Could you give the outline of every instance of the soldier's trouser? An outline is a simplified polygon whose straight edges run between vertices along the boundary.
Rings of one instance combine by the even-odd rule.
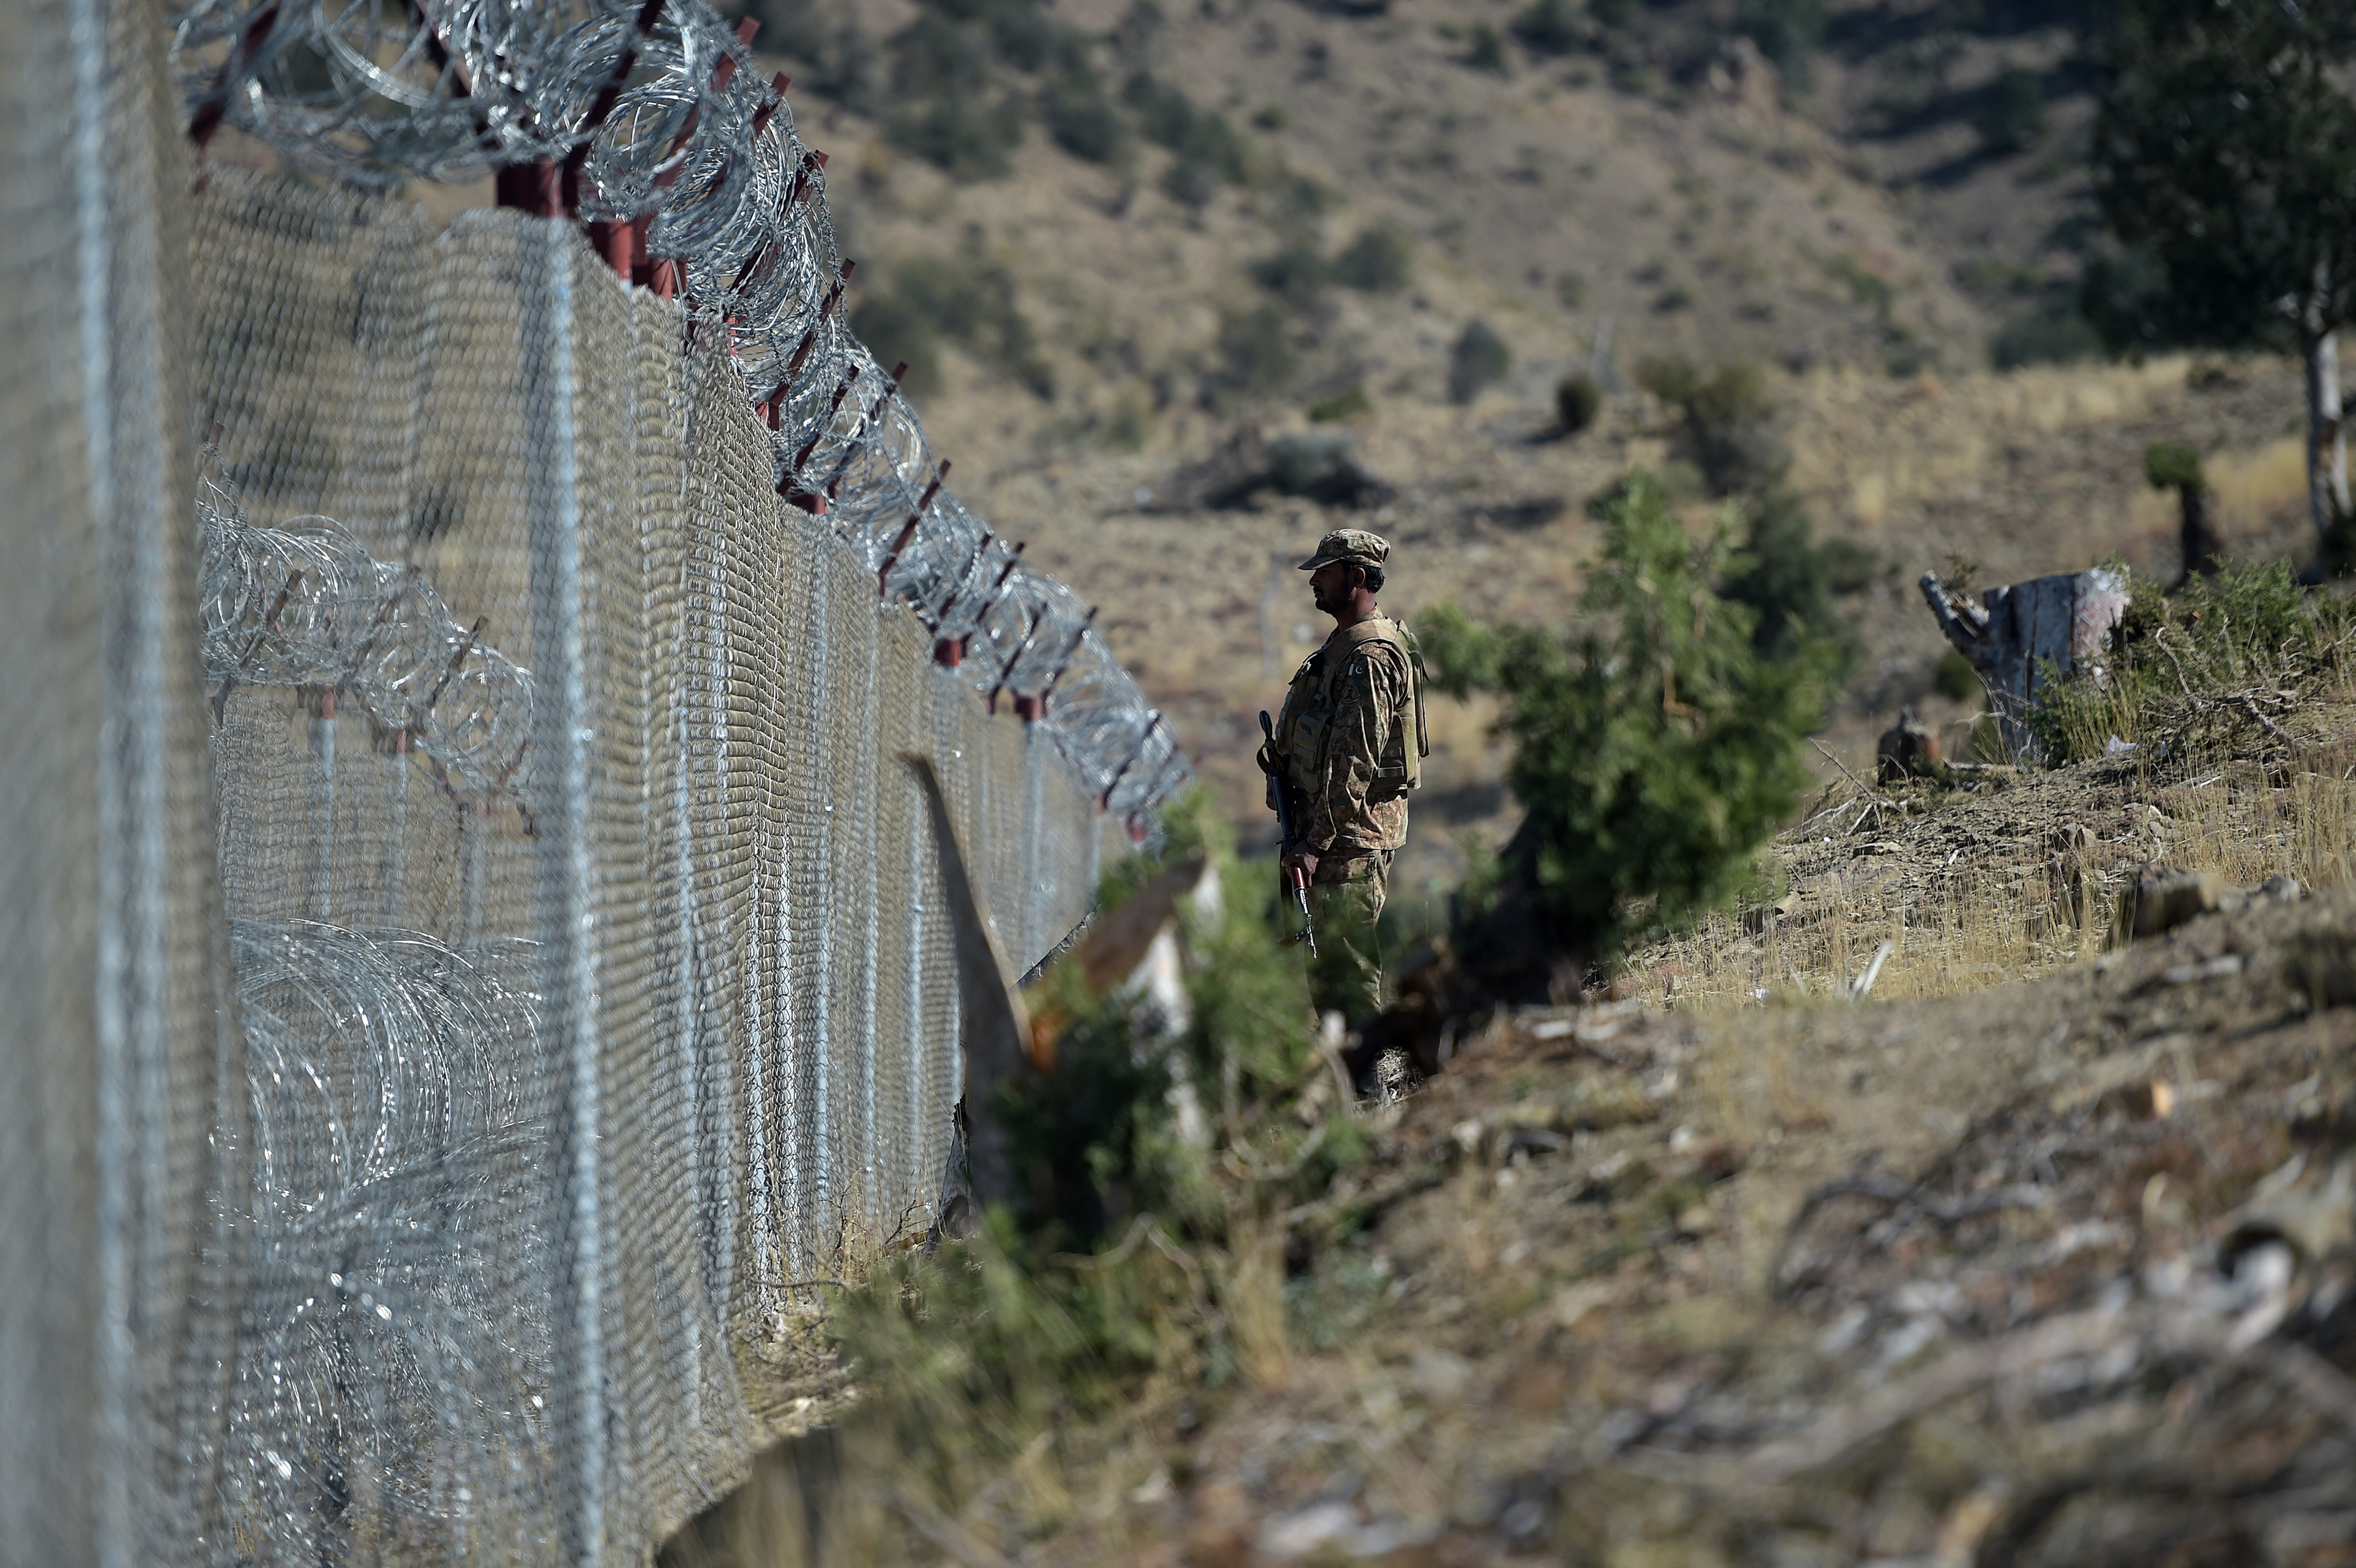
[[[1360,1028],[1380,1009],[1381,960],[1376,928],[1385,902],[1390,852],[1367,852],[1343,859],[1323,858],[1309,890],[1317,952],[1309,964],[1310,999],[1316,1012],[1339,1011],[1349,1028]]]

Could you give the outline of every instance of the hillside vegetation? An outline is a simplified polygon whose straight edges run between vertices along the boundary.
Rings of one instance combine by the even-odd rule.
[[[1326,528],[1373,526],[1399,549],[1386,607],[1408,614],[1447,601],[1482,618],[1558,622],[1597,544],[1591,505],[1637,463],[1659,469],[1695,529],[1724,503],[1687,415],[1647,386],[1646,364],[1757,368],[1757,434],[1779,461],[1733,497],[1753,510],[1770,499],[1850,552],[1834,587],[1858,656],[1826,740],[1855,763],[1903,704],[1961,743],[1973,700],[1940,692],[1941,642],[1910,585],[1921,571],[1968,560],[1985,585],[2109,557],[2173,578],[2173,504],[2142,477],[2147,445],[2179,439],[2203,453],[2230,549],[2267,558],[2301,549],[2297,378],[2272,358],[2082,362],[1998,373],[1992,362],[2093,352],[2082,283],[2105,254],[2082,167],[2092,77],[2084,20],[2067,9],[1972,4],[1583,5],[1432,0],[1369,4],[763,0],[760,43],[790,73],[802,132],[832,153],[831,203],[860,273],[851,319],[888,359],[907,358],[932,434],[958,462],[963,492],[1101,607],[1098,623],[1256,840],[1255,716],[1322,632],[1288,566]],[[1444,707],[1403,882],[1417,898],[1461,875],[1465,829],[1499,840],[1514,820],[1485,706]],[[1189,482],[1248,430],[1295,441],[1308,477],[1213,492]],[[1559,391],[1569,379],[1590,389],[1580,431],[1565,429]],[[1352,490],[1316,478],[1336,453],[1376,483]]]
[[[2079,159],[2088,76],[2066,12],[1954,4],[1817,7],[1804,0],[1695,0],[1663,5],[1437,0],[1322,6],[1268,0],[1159,5],[1150,0],[757,0],[762,47],[781,50],[807,133],[836,154],[836,219],[870,272],[859,307],[865,331],[905,357],[958,445],[1000,450],[1013,433],[1053,446],[1184,445],[1237,405],[1297,408],[1447,395],[1451,348],[1478,321],[1509,351],[1503,379],[1539,384],[1570,360],[1664,352],[1912,373],[1972,368],[2073,279],[2092,233]]]
[[[853,321],[911,373],[976,502],[1101,607],[1098,624],[1201,760],[1205,786],[1106,891],[1169,890],[1184,1005],[1090,993],[1073,960],[1033,987],[1055,1066],[1003,1098],[1020,1189],[838,1299],[825,1283],[782,1324],[774,1451],[750,1486],[667,1549],[669,1568],[714,1563],[1672,1565],[2356,1563],[2356,642],[2344,600],[2296,587],[2284,562],[2308,558],[2298,368],[2266,353],[2184,355],[2130,341],[2137,261],[2101,239],[2082,168],[2102,9],[1958,0],[1585,0],[765,2],[862,276]],[[1396,546],[1385,606],[1424,625],[1446,690],[1393,901],[1399,1005],[1363,1040],[1317,1033],[1280,909],[1251,747],[1290,669],[1323,635],[1293,563],[1334,526],[1374,527]],[[1939,637],[1914,580],[1987,587],[2110,560],[2130,569],[2131,613],[2092,677],[2053,687],[2036,721],[2053,769],[1988,758],[1982,692]],[[1971,766],[1875,781],[1873,739],[1905,707]],[[2200,483],[2227,567],[2176,594],[2179,485]],[[1560,948],[1525,1007],[1491,982],[1512,926]],[[1348,1061],[1400,1043],[1380,1094],[1355,1100]]]

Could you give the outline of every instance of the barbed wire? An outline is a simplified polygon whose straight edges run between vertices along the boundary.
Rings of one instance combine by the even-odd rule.
[[[423,933],[236,920],[230,930],[244,1036],[250,1187],[222,1196],[256,1263],[244,1275],[238,1350],[228,1386],[220,1481],[231,1531],[318,1561],[342,1561],[387,1520],[439,1521],[461,1536],[490,1497],[535,1495],[554,1467],[544,1401],[553,1373],[549,1324],[513,1281],[546,1268],[549,1229],[535,1211],[547,1193],[548,1093],[537,1078],[540,998],[527,982],[533,944],[510,941],[460,954]]]
[[[1090,624],[1093,612],[1064,584],[1023,567],[1018,550],[943,486],[946,472],[898,383],[846,326],[843,303],[854,265],[840,255],[826,197],[825,156],[798,137],[782,76],[761,81],[749,70],[751,26],[734,27],[704,0],[197,0],[177,15],[173,64],[199,145],[225,123],[263,139],[295,165],[368,189],[496,176],[503,203],[581,220],[616,272],[687,304],[690,336],[722,332],[754,407],[770,427],[777,492],[831,523],[875,571],[880,592],[904,600],[935,634],[938,656],[993,705],[1001,694],[1048,731],[1109,810],[1142,834],[1151,810],[1193,777],[1174,735]]]
[[[213,686],[216,722],[237,686],[308,688],[324,704],[348,704],[369,717],[380,745],[396,753],[414,748],[439,766],[454,792],[478,799],[506,791],[522,797],[532,718],[533,676],[482,640],[483,621],[462,624],[418,568],[377,560],[337,520],[305,517],[280,529],[252,524],[221,469],[218,447],[207,446],[197,505],[201,541],[199,592],[206,676]]]

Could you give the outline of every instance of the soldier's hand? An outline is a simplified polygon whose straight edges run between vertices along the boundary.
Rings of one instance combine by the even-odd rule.
[[[1284,857],[1283,865],[1288,873],[1298,870],[1303,882],[1313,880],[1320,858],[1317,852],[1304,848],[1296,848]]]

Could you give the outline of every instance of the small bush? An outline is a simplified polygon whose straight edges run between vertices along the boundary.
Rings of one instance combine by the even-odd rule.
[[[2165,440],[2150,443],[2146,452],[2145,467],[2147,483],[2156,489],[2202,489],[2206,483],[2200,453],[2197,448],[2182,441]]]
[[[1815,543],[1812,520],[1796,496],[1778,487],[1751,506],[1743,547],[1721,592],[1728,600],[1749,606],[1754,613],[1753,647],[1765,659],[1794,657],[1815,644],[1831,649],[1830,673],[1844,680],[1864,651],[1858,631],[1834,611],[1836,550]]]
[[[2049,126],[2042,78],[2035,71],[2016,68],[2005,70],[1992,85],[1976,126],[1984,151],[1990,155],[2007,155],[2026,152],[2044,137]]]
[[[1201,109],[1181,89],[1141,69],[1129,78],[1122,94],[1147,139],[1171,151],[1175,160],[1163,186],[1175,198],[1198,206],[1206,201],[1220,181],[1236,185],[1247,184],[1251,175],[1251,149],[1248,139],[1216,111]]]
[[[1774,432],[1775,405],[1763,371],[1749,361],[1730,361],[1707,373],[1682,357],[1650,357],[1639,363],[1635,376],[1640,386],[1680,412],[1682,443],[1715,494],[1730,495],[1763,489],[1779,480],[1791,464],[1791,453]]]
[[[1123,88],[1123,100],[1137,116],[1141,131],[1152,143],[1173,150],[1183,144],[1191,128],[1194,112],[1193,102],[1182,90],[1141,69],[1132,73]]]
[[[1013,379],[1039,398],[1054,397],[1054,375],[1042,354],[1035,327],[1020,306],[1013,275],[986,253],[979,231],[971,231],[956,258],[918,258],[898,265],[894,273],[894,286],[909,306],[920,313],[940,335],[958,343],[984,363]],[[894,358],[878,348],[879,359],[888,365]]]
[[[1989,353],[1993,368],[2002,370],[2043,364],[2072,363],[2101,355],[2104,345],[2099,333],[2080,311],[2068,302],[2056,301],[2046,304],[2006,324],[1991,341]]]
[[[1466,326],[1451,348],[1449,369],[1449,389],[1451,399],[1459,403],[1469,403],[1482,390],[1502,379],[1510,371],[1512,357],[1508,345],[1483,321],[1476,319]]]
[[[1594,379],[1583,370],[1566,376],[1556,387],[1555,400],[1558,417],[1565,432],[1575,435],[1590,428],[1601,411],[1604,395]]]
[[[880,363],[888,366],[904,360],[909,367],[902,386],[912,395],[924,396],[938,391],[941,384],[940,356],[942,337],[927,314],[898,294],[884,293],[870,295],[852,311],[850,320],[851,332],[868,347]]]
[[[1068,153],[1089,162],[1116,166],[1127,164],[1134,148],[1128,123],[1103,88],[1101,80],[1083,63],[1078,69],[1055,73],[1040,92],[1040,112],[1052,140]]]
[[[1985,696],[1985,689],[1976,668],[1968,658],[1956,649],[1949,646],[1937,661],[1933,670],[1933,687],[1939,694],[1955,701],[1972,700]]]
[[[1366,293],[1390,293],[1405,287],[1412,276],[1411,247],[1406,236],[1395,229],[1376,225],[1363,231],[1333,259],[1333,274],[1335,281],[1348,287]]]
[[[1580,602],[1584,624],[1569,635],[1522,625],[1479,626],[1451,607],[1434,611],[1419,625],[1436,689],[1456,696],[1493,691],[1504,703],[1500,727],[1515,745],[1507,779],[1532,818],[1537,888],[1564,940],[1619,944],[1650,920],[1673,926],[1729,901],[1753,877],[1752,854],[1791,814],[1807,784],[1799,752],[1820,720],[1836,654],[1804,637],[1780,661],[1759,656],[1752,610],[1721,596],[1712,585],[1732,564],[1725,526],[1697,546],[1671,515],[1648,475],[1636,471],[1606,521],[1603,551]]]
[[[1291,319],[1289,314],[1274,304],[1264,304],[1255,309],[1229,315],[1223,319],[1216,341],[1225,380],[1244,392],[1263,392],[1277,389],[1292,378],[1299,359],[1291,340]]]
[[[919,103],[890,123],[892,140],[954,176],[974,179],[997,178],[1010,171],[1012,152],[1023,139],[1025,115],[1021,102],[1010,96],[991,98],[950,91]]]
[[[1740,27],[1795,86],[1805,87],[1811,79],[1814,54],[1823,40],[1826,20],[1826,0],[1741,0],[1739,9]]]
[[[1269,477],[1278,490],[1286,495],[1309,495],[1318,490],[1344,464],[1354,461],[1355,450],[1352,439],[1343,432],[1292,432],[1268,443],[1267,453]]]
[[[2256,565],[2228,561],[2211,577],[2194,576],[2171,598],[2151,579],[2131,576],[2129,609],[2113,634],[2114,647],[2100,672],[2082,667],[2065,677],[2048,673],[2027,722],[2045,759],[2055,765],[2100,753],[2112,736],[2172,753],[2285,739],[2312,695],[2351,672],[2356,607],[2336,596],[2312,596],[2297,584],[2287,562]]]
[[[1362,418],[1373,413],[1373,404],[1362,385],[1354,384],[1348,388],[1312,403],[1307,411],[1309,419],[1317,422],[1340,422]]]
[[[1511,26],[1515,37],[1535,53],[1547,56],[1561,56],[1581,48],[1588,40],[1578,6],[1569,0],[1536,0],[1515,16]]]
[[[1334,266],[1312,244],[1296,240],[1250,263],[1249,271],[1256,283],[1301,306],[1313,304],[1323,294],[1334,275]]]
[[[1556,281],[1556,293],[1558,302],[1567,309],[1576,311],[1584,308],[1589,297],[1590,286],[1586,277],[1575,271],[1566,271]]]
[[[1467,51],[1463,62],[1467,67],[1503,75],[1507,70],[1507,59],[1503,37],[1492,25],[1482,23],[1473,26],[1467,37]]]
[[[792,29],[766,20],[766,9],[752,13],[764,16],[771,37],[793,38],[793,51],[810,65],[798,80],[808,91],[859,112],[874,113],[883,100],[884,73],[874,41],[852,16],[846,16],[830,28],[812,21]]]
[[[902,145],[954,176],[969,178],[997,177],[1009,170],[1011,154],[1023,139],[1028,116],[1022,101],[996,90],[989,62],[965,27],[937,11],[923,11],[893,38],[893,91],[901,107],[889,123],[890,134]]]
[[[1838,597],[1861,592],[1874,582],[1883,565],[1882,558],[1869,547],[1846,538],[1826,540],[1818,549],[1831,592]]]

